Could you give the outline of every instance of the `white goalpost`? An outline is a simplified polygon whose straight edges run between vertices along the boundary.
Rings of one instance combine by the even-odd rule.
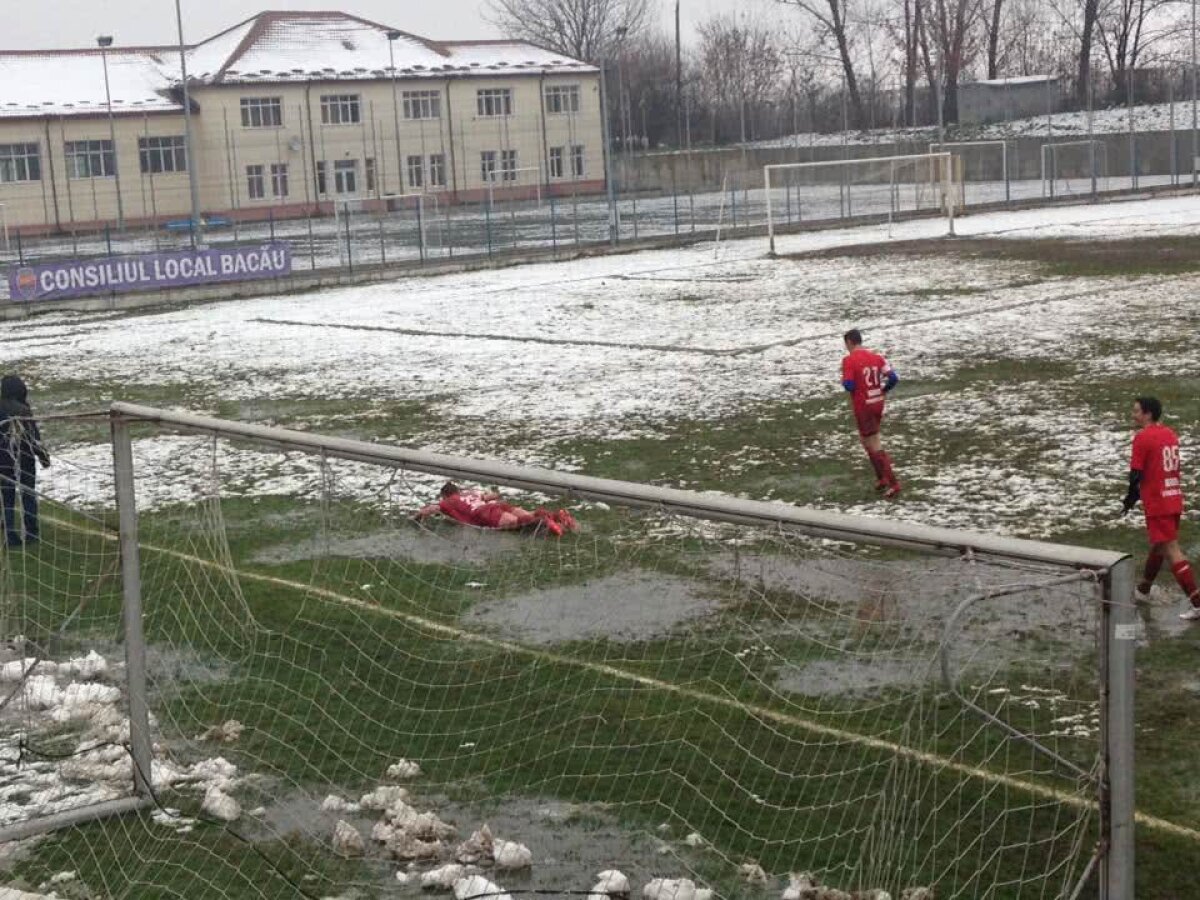
[[[1068,195],[1089,194],[1094,196],[1099,192],[1108,190],[1108,171],[1107,144],[1100,140],[1077,140],[1045,143],[1041,145],[1040,167],[1043,196],[1052,199],[1062,194]],[[1083,182],[1083,190],[1076,189],[1079,182]]]
[[[1004,186],[1004,202],[1011,201],[1010,161],[1009,140],[979,140],[968,141],[931,142],[928,149],[930,153],[959,151],[962,175],[965,191],[965,183],[973,180],[983,182],[995,181],[997,179],[989,177],[986,168],[986,160],[982,163],[980,172],[976,173],[978,177],[972,178],[972,169],[967,154],[977,150],[985,153],[999,151],[1000,157],[1000,178]]]
[[[956,156],[947,152],[804,163],[771,164],[764,167],[764,177],[770,254],[776,251],[776,231],[781,218],[776,214],[781,205],[785,212],[783,224],[821,219],[881,218],[890,223],[899,215],[917,213],[940,213],[946,217],[948,234],[953,235],[956,209],[961,206],[961,184],[956,175]]]
[[[490,207],[495,207],[495,193],[496,189],[532,188],[537,208],[541,209],[543,204],[542,185],[542,174],[539,166],[528,166],[509,169],[499,169],[491,172],[488,182],[488,202]],[[511,178],[505,177],[511,173]],[[533,176],[527,178],[521,176]]]

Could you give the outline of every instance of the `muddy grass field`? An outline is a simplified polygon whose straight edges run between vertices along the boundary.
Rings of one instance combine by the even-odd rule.
[[[161,811],[79,828],[16,848],[6,873],[30,890],[72,870],[60,896],[395,896],[419,894],[421,874],[454,862],[462,843],[482,827],[529,848],[534,865],[506,871],[485,858],[472,864],[504,890],[586,891],[601,870],[621,869],[639,892],[655,878],[687,878],[724,896],[775,897],[802,870],[843,891],[935,889],[937,897],[1058,897],[1080,878],[1095,839],[1092,775],[1098,742],[1094,592],[1085,584],[1039,589],[1054,574],[940,561],[587,504],[571,504],[583,531],[560,541],[415,524],[407,516],[434,496],[439,481],[146,431],[136,436],[157,765],[184,774],[161,787]],[[4,364],[27,373],[40,413],[87,409],[112,396],[281,425],[700,490],[1140,552],[1137,523],[1116,519],[1127,442],[1127,399],[1149,385],[1162,396],[1187,448],[1198,428],[1195,265],[1189,245],[1087,244],[983,240],[764,260],[661,253],[345,292],[140,314],[32,320]],[[64,667],[43,690],[119,684],[120,637],[103,432],[65,421],[48,432],[58,462],[45,481],[53,524],[41,549],[6,559],[6,632],[50,644],[52,660],[99,652],[110,670],[88,680]],[[1145,607],[1138,682],[1139,898],[1186,897],[1200,814],[1187,760],[1197,718],[1196,634],[1179,626],[1172,587],[1162,584]],[[837,333],[859,325],[902,373],[887,432],[907,490],[895,505],[876,500],[836,389]],[[5,714],[43,751],[41,798],[7,768],[0,790],[7,816],[78,793],[80,781],[49,756],[76,754],[112,726],[104,712],[65,713],[65,700]],[[422,856],[371,836],[390,813],[361,799],[387,783],[404,787],[409,809],[438,819]],[[954,697],[955,691],[1059,753],[1065,768],[987,724]],[[948,615],[966,596],[1017,582],[1029,591],[977,605],[948,633]],[[203,804],[214,786],[239,802],[237,819],[213,822]],[[84,757],[93,783],[118,784],[123,761]],[[339,821],[363,836],[362,852],[333,843]],[[399,759],[419,762],[420,774],[400,781],[386,774]],[[232,719],[243,727],[232,741],[208,731]],[[951,647],[951,684],[941,674],[941,647]],[[333,303],[339,328],[322,328]]]

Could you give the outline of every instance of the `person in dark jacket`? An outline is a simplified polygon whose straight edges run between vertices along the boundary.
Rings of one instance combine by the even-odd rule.
[[[36,542],[39,537],[38,508],[36,492],[36,464],[39,460],[44,467],[50,465],[50,458],[42,444],[40,431],[28,403],[28,390],[23,380],[15,375],[6,375],[0,381],[0,499],[2,503],[7,546],[14,547]],[[21,500],[22,516],[18,515],[17,504],[18,494]]]

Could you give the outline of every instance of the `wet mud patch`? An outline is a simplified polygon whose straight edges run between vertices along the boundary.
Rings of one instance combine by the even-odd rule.
[[[757,610],[746,622],[749,641],[790,643],[795,662],[784,661],[777,670],[778,689],[814,696],[854,695],[940,683],[939,648],[944,639],[949,647],[952,671],[957,678],[989,679],[1004,671],[1052,667],[1066,670],[1095,648],[1098,608],[1095,590],[1085,583],[1023,589],[1008,597],[980,597],[993,589],[1048,581],[1060,574],[1033,573],[943,559],[889,561],[742,555],[713,558],[709,565],[714,575],[729,580],[742,596],[743,609]],[[954,624],[950,622],[962,603],[972,597],[981,598],[966,607]]]
[[[434,528],[408,527],[353,537],[315,537],[272,546],[259,551],[251,560],[256,564],[276,565],[327,558],[378,559],[404,559],[418,564],[456,566],[481,565],[522,552],[529,538],[525,536],[488,530],[447,525]]]
[[[321,809],[322,798],[297,789],[268,799],[260,816],[244,818],[237,826],[249,838],[264,842],[290,837],[327,852],[338,820],[349,822],[367,839],[367,854],[356,862],[381,896],[449,896],[444,891],[433,894],[420,888],[420,874],[452,861],[455,847],[486,823],[496,837],[525,844],[534,855],[531,869],[499,872],[489,865],[478,866],[481,873],[509,891],[588,890],[595,882],[595,874],[616,867],[638,885],[667,871],[677,877],[688,872],[687,863],[663,855],[664,840],[646,829],[625,824],[604,804],[572,803],[550,797],[506,796],[454,799],[440,794],[413,795],[408,802],[415,808],[430,811],[455,829],[455,836],[446,840],[440,859],[407,864],[391,858],[382,845],[369,839],[372,829],[384,814],[368,810],[330,811]],[[404,885],[397,883],[395,871],[406,871],[413,877]]]
[[[463,619],[466,625],[489,627],[525,644],[546,645],[575,641],[600,639],[625,642],[652,640],[674,633],[718,609],[721,603],[709,586],[697,581],[639,570],[633,570],[565,586],[554,587],[483,603],[471,610]]]

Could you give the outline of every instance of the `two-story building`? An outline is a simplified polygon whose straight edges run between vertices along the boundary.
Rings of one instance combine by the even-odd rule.
[[[0,51],[0,214],[10,229],[39,233],[178,220],[190,211],[189,165],[195,165],[202,213],[250,220],[329,213],[338,202],[386,208],[421,201],[433,205],[507,197],[598,192],[605,187],[599,71],[589,65],[519,41],[432,41],[339,12],[265,12],[186,49],[194,160],[186,152],[180,52],[176,46],[42,51]]]

